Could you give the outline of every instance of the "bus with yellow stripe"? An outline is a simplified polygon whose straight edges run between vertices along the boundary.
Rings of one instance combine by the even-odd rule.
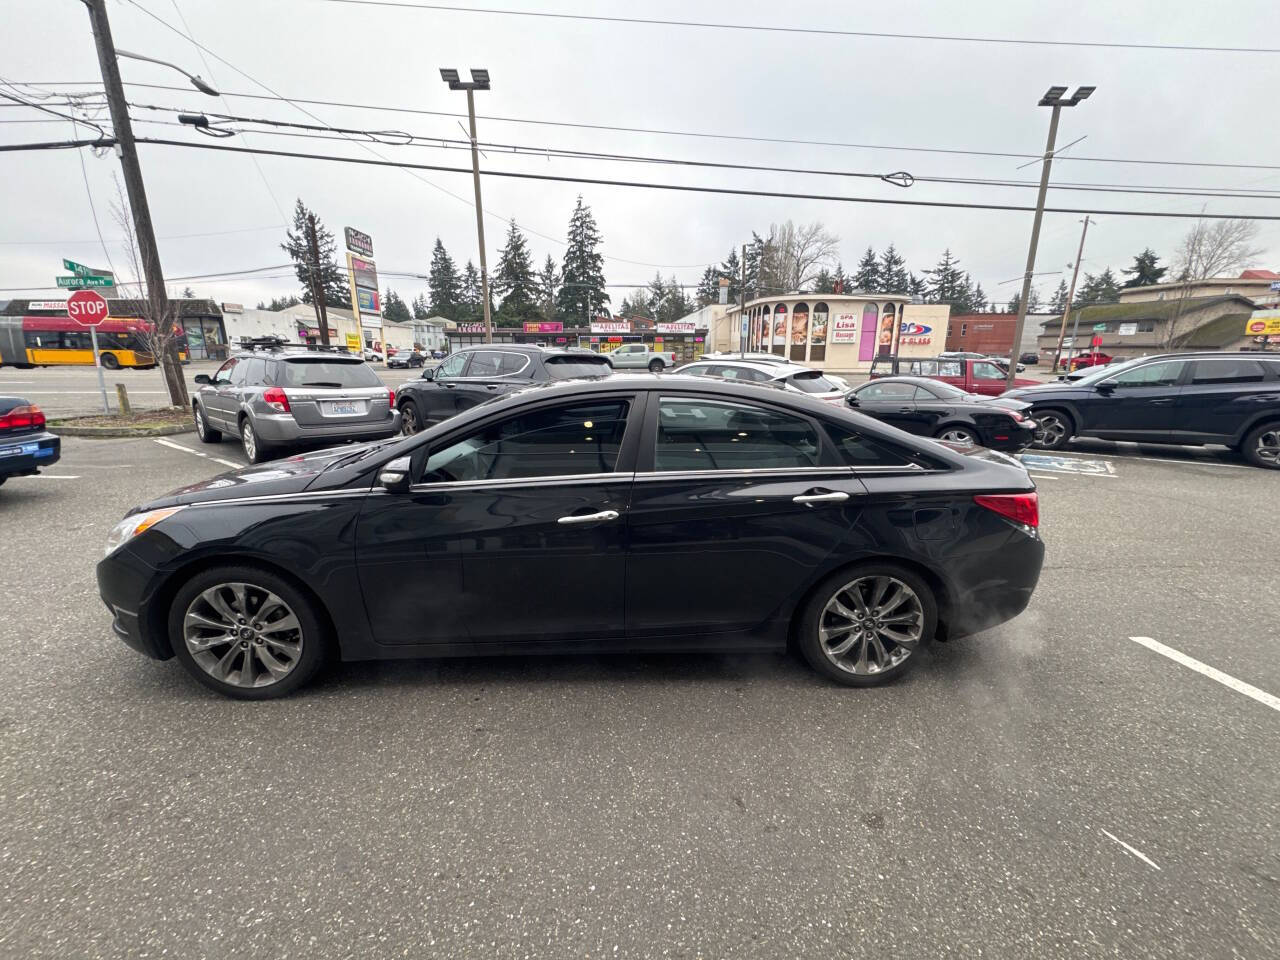
[[[67,317],[0,316],[0,365],[27,368],[38,366],[93,365],[92,338],[88,328]],[[97,325],[97,336],[102,365],[105,369],[136,368],[153,368],[156,363],[146,344],[143,332],[146,328],[144,320],[108,319]],[[185,342],[179,342],[180,355],[185,353]]]

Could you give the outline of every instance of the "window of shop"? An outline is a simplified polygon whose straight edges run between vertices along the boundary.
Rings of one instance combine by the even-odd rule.
[[[810,337],[809,362],[815,362],[825,360],[829,312],[828,306],[824,301],[815,304],[810,322]]]
[[[773,310],[770,305],[766,304],[756,307],[753,322],[753,348],[758,351],[768,351],[768,341],[769,321]]]
[[[785,355],[787,338],[787,308],[785,304],[778,304],[775,308],[772,322],[771,351],[775,354],[781,356]]]
[[[790,333],[790,350],[789,359],[793,362],[804,362],[806,358],[806,350],[808,338],[809,314],[809,305],[804,302],[798,302],[793,309]]]
[[[895,316],[895,305],[891,303],[885,303],[881,314],[876,342],[876,356],[881,357],[889,357],[892,353],[894,337]]]

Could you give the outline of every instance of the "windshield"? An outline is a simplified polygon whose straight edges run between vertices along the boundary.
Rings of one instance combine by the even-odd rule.
[[[1119,363],[1113,363],[1109,365],[1095,367],[1086,374],[1071,382],[1077,384],[1092,384],[1113,376],[1121,370],[1133,366],[1141,357]]]
[[[605,358],[593,355],[575,355],[573,356],[552,356],[544,359],[544,364],[550,377],[557,380],[591,377],[600,377],[609,376],[612,372],[612,366]]]
[[[280,386],[293,387],[321,386],[326,387],[379,387],[382,383],[367,365],[359,361],[343,361],[330,358],[318,358],[304,357],[283,361],[279,366],[278,381]]]
[[[826,393],[840,390],[837,385],[817,371],[806,371],[795,375],[789,378],[789,382],[802,391],[809,393]]]

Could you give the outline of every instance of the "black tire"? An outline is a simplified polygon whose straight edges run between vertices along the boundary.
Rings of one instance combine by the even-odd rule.
[[[119,360],[116,355],[110,352],[102,352],[100,355],[100,360],[103,367],[109,370],[118,370],[121,366]]]
[[[1240,452],[1248,462],[1256,466],[1269,469],[1280,469],[1280,420],[1258,425],[1246,435],[1240,446]]]
[[[934,435],[937,439],[947,439],[951,442],[958,442],[973,445],[982,445],[976,430],[966,425],[960,424],[953,424],[939,428]]]
[[[250,463],[255,464],[266,462],[274,458],[274,449],[263,443],[258,436],[250,418],[246,416],[241,418],[240,427],[240,435],[245,454]]]
[[[4,476],[0,476],[0,486],[1,486],[5,483],[8,478]]]
[[[665,363],[659,359],[652,359],[648,365],[648,370],[652,373],[661,373],[665,367]]]
[[[933,637],[937,628],[937,604],[932,588],[915,572],[889,561],[867,561],[843,569],[824,579],[813,592],[799,619],[797,645],[806,660],[815,671],[843,685],[856,686],[873,686],[889,682],[904,674],[920,656],[920,651]],[[872,580],[879,577],[899,581],[913,593],[918,603],[918,618],[911,628],[919,630],[919,639],[913,648],[901,647],[907,653],[904,658],[874,673],[860,674],[841,667],[824,651],[820,630],[827,606],[850,585],[857,581]],[[879,639],[883,649],[885,640],[882,635]]]
[[[1038,424],[1032,446],[1039,449],[1056,450],[1064,448],[1074,434],[1074,424],[1069,414],[1055,408],[1032,409],[1029,415]]]
[[[286,696],[310,681],[332,657],[334,642],[326,620],[320,614],[315,603],[306,593],[284,578],[268,570],[252,566],[228,565],[204,570],[187,581],[172,599],[167,621],[169,640],[176,658],[194,679],[210,689],[232,698],[250,700],[263,700]],[[215,677],[197,662],[184,639],[183,623],[187,610],[201,593],[221,583],[243,583],[274,594],[284,602],[298,618],[301,634],[300,653],[287,674],[281,680],[261,686],[238,686]],[[228,654],[236,642],[226,644]],[[215,655],[222,652],[222,648],[215,648]]]
[[[414,400],[405,400],[400,407],[402,415],[402,433],[407,436],[416,434],[425,428]]]
[[[201,442],[211,444],[220,443],[222,439],[221,431],[211,428],[207,423],[204,412],[197,401],[193,406],[193,414],[197,434]]]

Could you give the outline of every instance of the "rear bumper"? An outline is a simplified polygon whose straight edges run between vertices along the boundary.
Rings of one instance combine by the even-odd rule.
[[[368,441],[386,439],[400,433],[402,416],[399,410],[392,410],[389,416],[378,422],[330,423],[308,426],[299,425],[291,415],[269,416],[254,416],[254,426],[258,437],[263,443],[282,446],[323,445],[346,441]]]
[[[953,593],[946,623],[946,639],[953,639],[974,634],[1010,620],[1025,610],[1037,585],[1044,558],[1045,546],[1038,534],[1032,536],[1013,529],[1007,543],[986,561],[975,566],[970,572],[976,575],[963,584],[953,584]]]
[[[40,432],[41,433],[21,434],[12,438],[0,437],[0,477],[34,474],[40,468],[57,462],[60,458],[60,438],[52,433]]]
[[[1036,427],[1035,421],[1025,420],[1018,423],[1011,429],[989,430],[990,435],[988,446],[993,449],[1005,452],[1019,452],[1032,444]]]

